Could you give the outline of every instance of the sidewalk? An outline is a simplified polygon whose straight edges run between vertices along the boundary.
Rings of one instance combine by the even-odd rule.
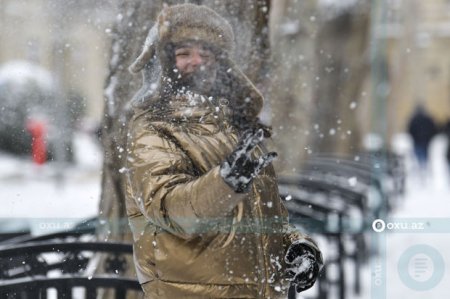
[[[449,298],[448,284],[450,277],[450,181],[445,158],[446,139],[442,136],[437,136],[431,145],[430,158],[430,168],[425,181],[415,168],[411,155],[407,161],[408,173],[405,199],[398,209],[391,216],[391,229],[385,229],[385,242],[381,241],[381,246],[385,248],[386,258],[383,266],[383,259],[379,260],[385,270],[383,283],[380,287],[375,286],[374,291],[369,298],[373,299],[396,298],[420,299],[424,298],[431,299]],[[377,267],[376,261],[372,265],[372,270]]]
[[[100,195],[100,170],[102,158],[100,150],[93,139],[83,134],[77,134],[74,144],[76,154],[75,158],[77,162],[75,165],[65,165],[64,168],[53,162],[39,166],[32,164],[31,159],[25,159],[2,153],[0,155],[0,202],[2,207],[0,211],[0,221],[11,224],[13,219],[22,222],[28,222],[32,229],[32,234],[43,234],[68,228],[83,219],[96,216],[98,212],[98,206]]]

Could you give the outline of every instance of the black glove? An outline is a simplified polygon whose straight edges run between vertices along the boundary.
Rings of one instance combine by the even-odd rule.
[[[296,285],[296,291],[299,292],[305,291],[313,286],[323,265],[322,257],[317,255],[313,249],[301,242],[294,242],[289,247],[285,256],[285,261],[288,266],[286,270],[286,278],[292,283]]]
[[[227,184],[233,188],[238,193],[247,192],[253,178],[257,176],[261,170],[269,164],[277,157],[277,153],[273,152],[268,153],[256,160],[251,160],[251,152],[264,138],[264,129],[253,130],[255,129],[250,129],[245,131],[242,137],[238,143],[235,150],[231,153],[221,165],[220,170],[220,174]]]

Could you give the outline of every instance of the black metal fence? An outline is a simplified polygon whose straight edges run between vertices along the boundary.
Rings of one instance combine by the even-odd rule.
[[[103,289],[114,290],[115,299],[125,299],[128,292],[134,292],[143,293],[137,280],[124,277],[123,274],[127,267],[133,265],[126,265],[125,255],[132,255],[132,244],[124,243],[101,242],[93,241],[79,241],[81,236],[94,233],[92,229],[79,229],[37,237],[23,236],[9,240],[8,245],[3,244],[0,248],[0,299],[46,299],[48,294],[53,291],[57,298],[73,298],[73,294],[77,291],[82,293],[83,298],[97,298],[99,291]],[[89,262],[94,255],[100,253],[109,253],[105,263],[105,274],[94,276],[88,276],[86,269]],[[45,254],[53,256],[47,259],[43,258]],[[50,273],[56,272],[56,276]]]
[[[361,293],[362,284],[361,269],[368,262],[369,258],[377,253],[377,249],[368,245],[368,233],[372,228],[372,222],[376,219],[387,216],[393,208],[397,206],[405,190],[405,171],[402,157],[389,152],[374,152],[372,153],[362,153],[353,157],[348,157],[329,154],[323,154],[311,157],[304,165],[300,174],[293,176],[279,178],[279,185],[280,193],[290,214],[290,222],[301,227],[301,229],[313,235],[324,237],[328,247],[335,248],[335,254],[331,257],[325,257],[325,266],[318,281],[318,295],[314,298],[323,299],[329,298],[331,294],[337,294],[340,299],[350,298],[352,293],[357,295]],[[352,264],[353,272],[351,276],[346,271],[346,266]],[[291,291],[289,298],[294,299],[296,295]],[[330,268],[334,268],[334,275],[329,275]],[[347,288],[352,285],[352,289]]]
[[[84,291],[84,298],[89,299],[97,299],[98,289],[114,289],[116,299],[125,299],[128,292],[132,291],[141,292],[141,288],[139,284],[136,280],[126,278],[106,276],[89,277],[70,275],[52,278],[38,275],[38,276],[23,277],[6,281],[0,282],[0,298],[11,299],[11,298],[24,299],[46,299],[49,290],[55,290],[57,298],[73,299],[74,288],[82,288]]]

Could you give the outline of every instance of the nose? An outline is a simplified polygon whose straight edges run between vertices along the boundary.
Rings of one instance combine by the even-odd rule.
[[[191,62],[191,66],[196,67],[203,64],[204,61],[199,52],[195,51],[194,50],[194,54],[193,52],[191,58],[190,64]]]

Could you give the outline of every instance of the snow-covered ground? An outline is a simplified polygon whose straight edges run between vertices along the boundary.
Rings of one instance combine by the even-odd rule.
[[[447,285],[450,279],[450,178],[444,156],[447,140],[442,136],[436,137],[431,147],[431,161],[427,177],[421,176],[414,162],[407,136],[399,136],[396,146],[406,154],[407,170],[407,185],[405,197],[391,216],[383,221],[394,227],[381,233],[371,233],[378,247],[385,250],[385,257],[372,258],[371,263],[362,269],[363,279],[363,294],[359,297],[350,293],[347,298],[381,299],[388,298],[418,298],[437,299],[450,298],[450,292]],[[75,144],[76,165],[63,167],[52,163],[42,166],[33,165],[31,160],[18,159],[6,154],[0,154],[0,230],[5,230],[15,220],[21,220],[30,225],[34,234],[43,234],[71,227],[74,223],[97,214],[100,192],[100,177],[102,154],[97,142],[94,138],[82,133],[76,133]],[[352,277],[352,266],[348,265],[347,277]],[[423,230],[401,229],[414,226],[418,228],[423,225]],[[308,298],[308,294],[313,294],[317,291],[313,289],[300,298]]]
[[[382,233],[372,232],[370,238],[372,245],[380,249],[381,255],[371,258],[370,264],[363,269],[363,293],[360,297],[350,294],[347,298],[382,299],[400,298],[417,299],[437,299],[450,298],[450,291],[448,284],[450,277],[450,177],[445,156],[447,141],[445,137],[440,135],[435,138],[430,147],[430,164],[426,173],[420,172],[412,154],[412,149],[408,137],[400,134],[396,139],[396,147],[405,155],[407,172],[406,193],[398,207],[384,220],[386,227]]]
[[[345,273],[348,287],[346,298],[357,299],[395,299],[399,298],[418,299],[439,299],[450,298],[450,290],[448,286],[450,279],[450,177],[445,156],[447,141],[445,137],[440,135],[435,138],[430,147],[430,165],[425,174],[420,172],[413,156],[411,142],[408,136],[403,134],[395,137],[393,145],[397,152],[405,156],[407,174],[406,183],[406,193],[395,210],[385,219],[381,219],[385,222],[386,228],[382,233],[371,232],[367,233],[370,245],[380,249],[381,255],[371,257],[369,264],[361,268],[362,278],[362,294],[358,296],[352,292],[354,271],[353,265],[349,262],[345,266]],[[333,248],[327,248],[327,243],[319,237],[317,240],[324,253],[325,259],[333,254]],[[314,288],[297,296],[298,299],[313,298],[318,288]],[[330,291],[330,298],[339,298],[335,291]]]
[[[97,215],[100,192],[100,176],[102,157],[102,153],[97,141],[91,136],[84,133],[75,133],[74,150],[76,163],[73,165],[50,163],[39,166],[32,163],[31,159],[25,159],[6,154],[0,152],[0,230],[4,231],[13,226],[29,224],[33,234],[43,234],[69,228],[83,219]]]
[[[450,177],[445,156],[447,141],[444,136],[440,135],[433,140],[430,149],[430,163],[429,168],[425,176],[419,172],[410,154],[407,161],[408,172],[406,195],[404,201],[398,209],[394,212],[390,221],[394,224],[393,230],[387,230],[384,246],[386,254],[385,264],[386,270],[386,281],[384,289],[386,296],[381,298],[400,298],[417,299],[422,298],[433,299],[450,298],[450,290],[448,286],[450,279]]]

